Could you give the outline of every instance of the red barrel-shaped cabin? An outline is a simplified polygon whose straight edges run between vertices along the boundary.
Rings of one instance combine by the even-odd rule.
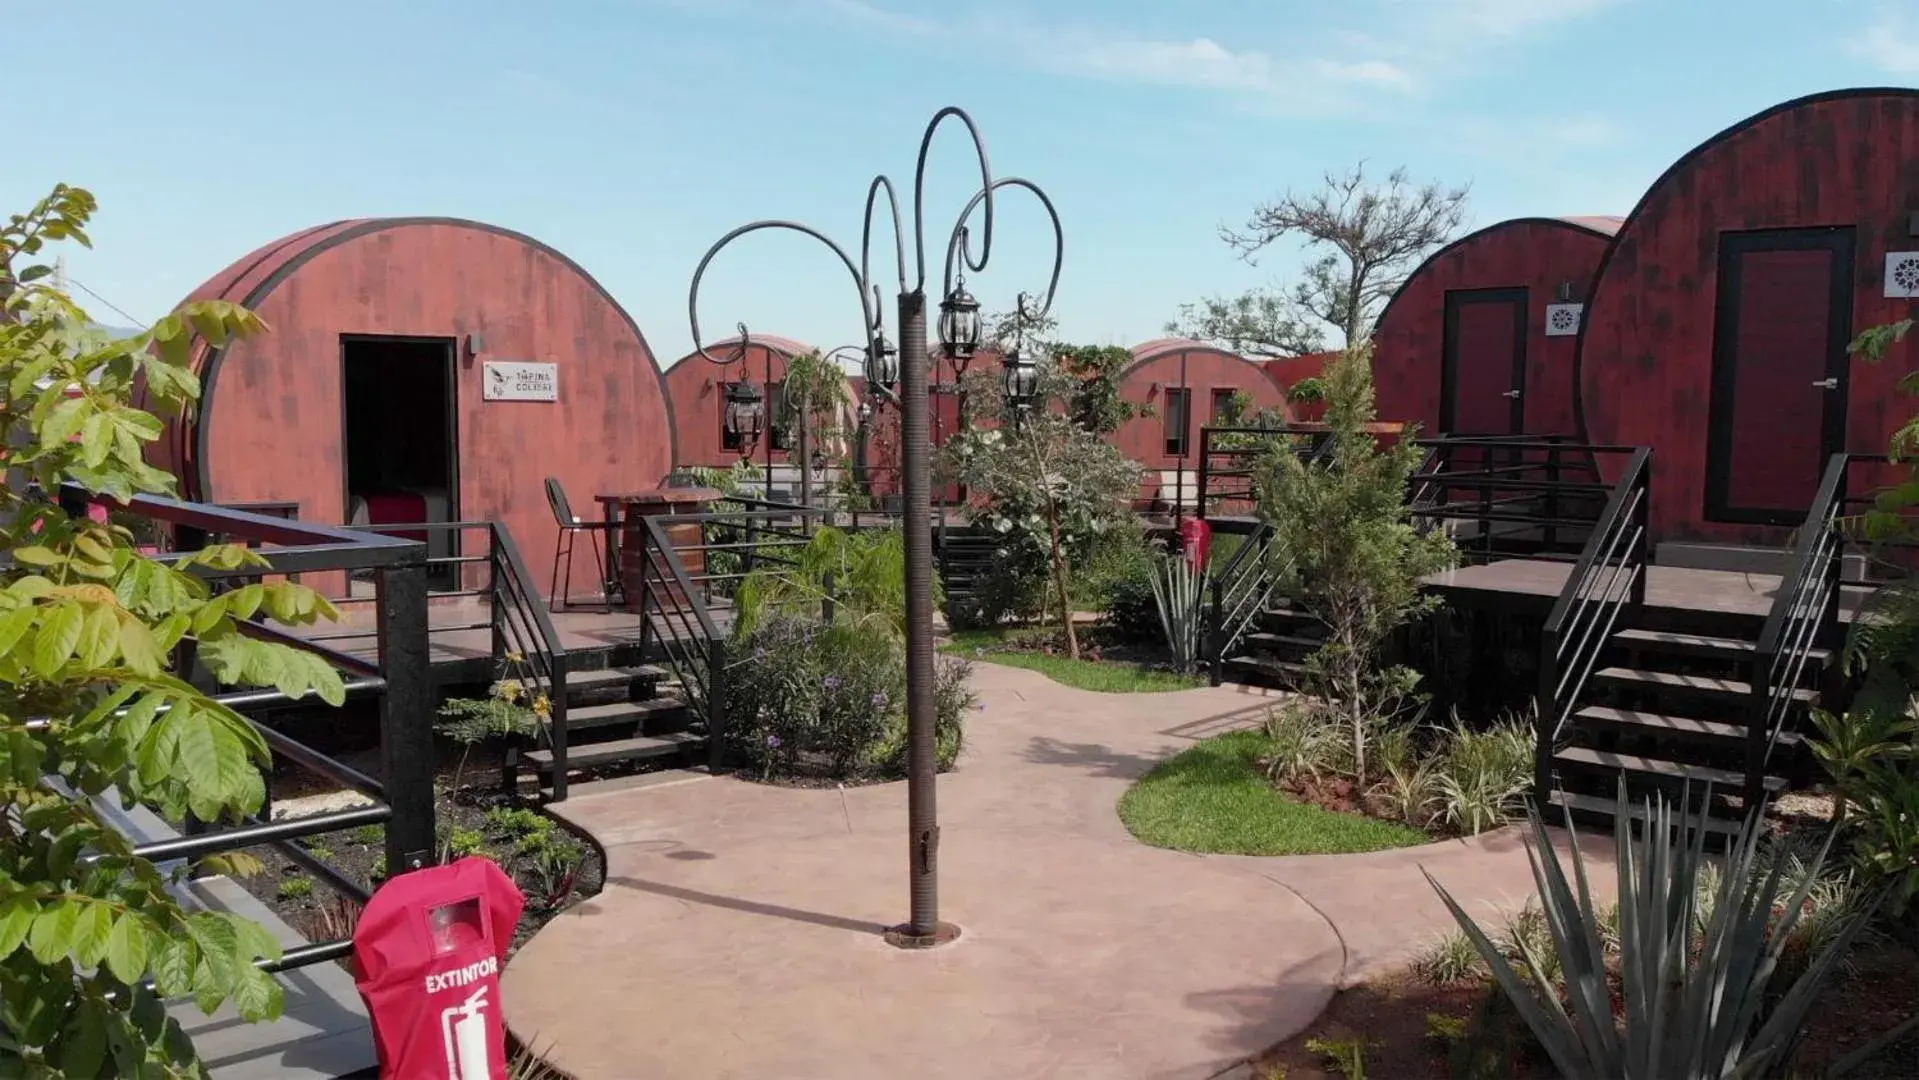
[[[779,335],[749,333],[744,349],[736,336],[706,345],[707,353],[727,363],[712,363],[695,350],[666,369],[665,381],[677,420],[679,466],[729,466],[744,457],[761,465],[786,462],[789,449],[782,426],[771,421],[781,410],[781,389],[789,360],[814,352],[813,346]],[[731,385],[749,380],[760,388],[767,421],[755,441],[749,446],[726,430],[725,415],[727,390]]]
[[[595,494],[657,488],[675,461],[674,413],[656,360],[634,320],[584,269],[553,248],[507,228],[448,218],[385,218],[333,222],[281,238],[238,260],[194,291],[189,299],[228,299],[258,313],[271,329],[223,348],[195,341],[192,360],[203,382],[203,404],[190,418],[173,423],[154,449],[155,462],[176,473],[188,499],[259,507],[331,524],[490,520],[506,524],[542,590],[549,588],[557,526],[543,485],[547,477],[559,478],[576,514],[593,516]],[[597,593],[600,570],[585,556],[572,561],[570,592]],[[459,541],[434,533],[429,552],[448,555]]]
[[[1810,96],[1769,109],[1716,135],[1680,159],[1649,189],[1623,224],[1598,274],[1578,348],[1579,409],[1591,441],[1653,447],[1652,526],[1660,540],[1775,545],[1807,512],[1828,457],[1840,449],[1880,454],[1913,403],[1894,386],[1919,361],[1919,341],[1910,338],[1880,365],[1851,360],[1847,343],[1861,329],[1912,316],[1919,310],[1919,90],[1855,89]]]
[[[1380,419],[1416,424],[1427,434],[1490,435],[1568,435],[1578,431],[1574,407],[1573,364],[1583,305],[1605,253],[1622,220],[1617,217],[1520,218],[1497,223],[1456,240],[1432,255],[1401,285],[1382,313],[1375,330],[1374,370]]]
[[[1144,498],[1185,504],[1193,498],[1201,455],[1202,428],[1220,422],[1232,413],[1235,401],[1244,395],[1246,417],[1265,409],[1292,418],[1283,387],[1262,363],[1196,340],[1164,337],[1133,347],[1134,360],[1119,375],[1119,393],[1123,399],[1146,408],[1147,412],[1123,423],[1113,437],[1116,447],[1146,468]]]

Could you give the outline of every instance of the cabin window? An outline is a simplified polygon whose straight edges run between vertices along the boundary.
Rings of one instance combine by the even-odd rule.
[[[1190,419],[1190,404],[1191,392],[1188,388],[1176,387],[1166,389],[1163,425],[1165,454],[1175,456],[1185,456],[1186,452]]]
[[[1222,425],[1238,422],[1240,411],[1236,404],[1237,388],[1232,387],[1214,388],[1211,392],[1211,422],[1216,425]]]

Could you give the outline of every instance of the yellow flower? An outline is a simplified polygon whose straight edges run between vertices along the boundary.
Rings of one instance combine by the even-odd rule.
[[[508,702],[518,702],[523,695],[525,687],[518,679],[504,679],[494,685],[494,695]]]
[[[520,664],[525,662],[525,657],[523,653],[514,650],[510,650],[505,653],[505,660],[509,663]]]
[[[550,718],[551,704],[547,695],[543,693],[535,698],[531,706],[534,713],[543,720]]]

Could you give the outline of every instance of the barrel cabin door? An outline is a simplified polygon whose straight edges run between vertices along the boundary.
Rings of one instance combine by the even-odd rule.
[[[1522,432],[1528,301],[1528,289],[1522,288],[1450,290],[1445,297],[1440,424],[1443,434],[1462,436],[1509,436]]]
[[[1818,228],[1723,234],[1720,241],[1706,474],[1706,516],[1711,521],[1792,526],[1804,520],[1827,460],[1843,443],[1846,404],[1847,346],[1850,336],[1855,237],[1851,228]]]

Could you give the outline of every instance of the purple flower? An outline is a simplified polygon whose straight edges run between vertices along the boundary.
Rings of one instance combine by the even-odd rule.
[[[975,705],[976,711],[982,712],[986,711],[987,706],[983,703]]]
[[[772,734],[768,734],[765,739],[766,744],[769,749],[778,749],[781,745],[781,741],[777,735]]]
[[[882,691],[873,693],[871,700],[872,705],[876,708],[885,708],[889,700],[887,695]]]
[[[822,687],[827,690],[836,690],[841,684],[840,680],[837,676],[829,675],[822,680]]]

